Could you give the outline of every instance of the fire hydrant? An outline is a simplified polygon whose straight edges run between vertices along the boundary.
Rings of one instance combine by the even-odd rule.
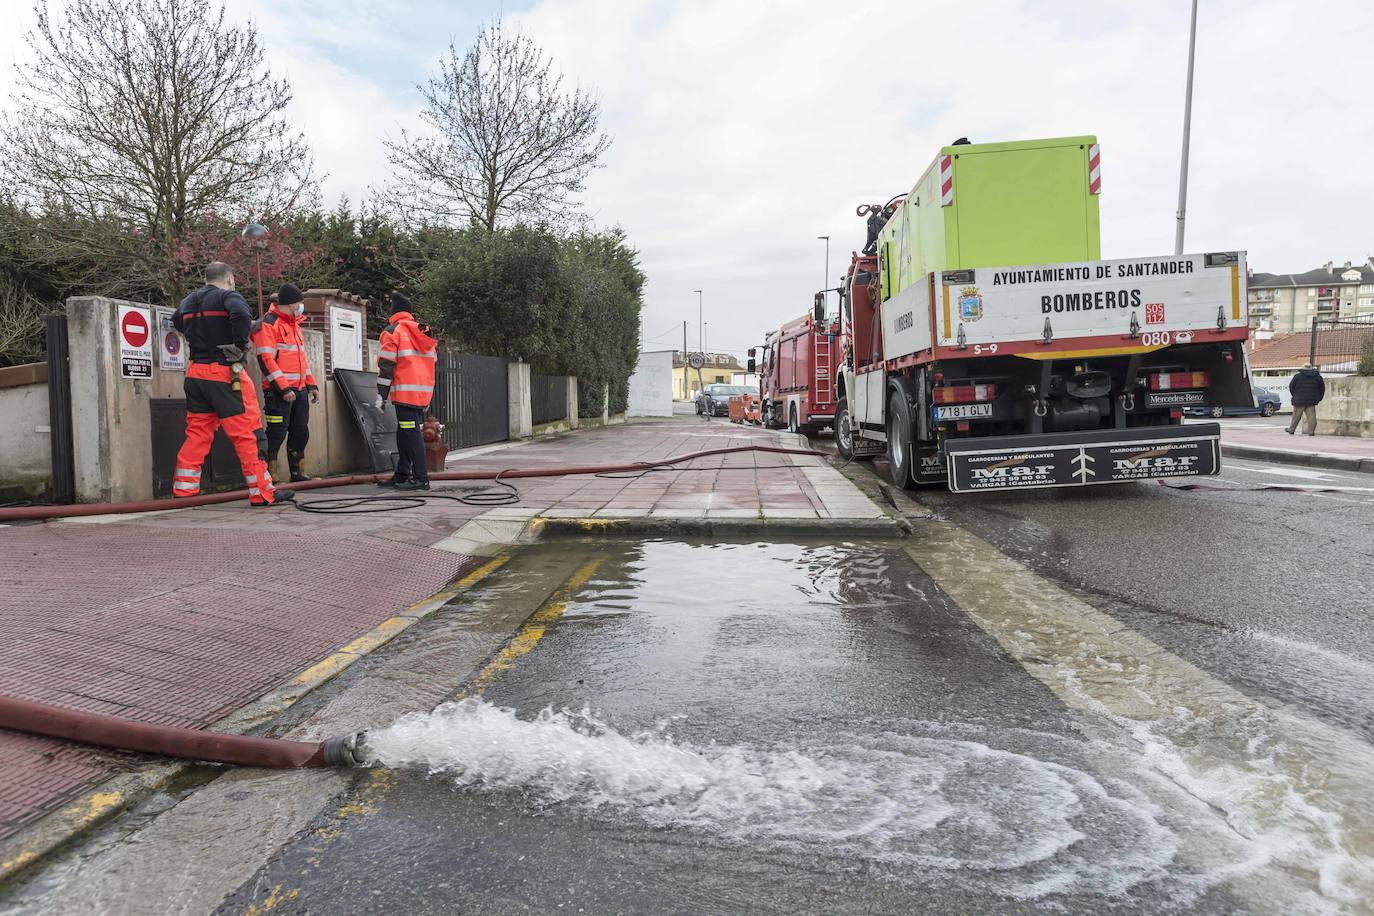
[[[445,470],[446,457],[449,449],[441,438],[442,425],[434,416],[428,416],[421,425],[428,471],[439,472]]]

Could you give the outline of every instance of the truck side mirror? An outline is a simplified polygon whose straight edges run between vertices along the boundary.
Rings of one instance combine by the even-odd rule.
[[[757,361],[752,357],[747,360],[747,372],[750,374],[756,374],[757,370]],[[753,350],[748,351],[752,354]]]
[[[818,323],[824,322],[826,315],[826,301],[824,292],[818,292],[815,297],[814,314],[814,320]]]
[[[747,352],[747,356],[752,360],[756,355],[756,348],[749,348]]]

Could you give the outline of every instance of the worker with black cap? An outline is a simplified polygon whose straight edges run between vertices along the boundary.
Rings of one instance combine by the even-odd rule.
[[[377,409],[383,409],[388,398],[393,404],[397,421],[397,443],[398,457],[393,478],[378,483],[401,490],[428,490],[430,486],[424,448],[422,427],[433,393],[437,355],[437,338],[429,326],[416,320],[410,310],[410,302],[399,293],[393,293],[389,323],[380,336],[379,344]]]
[[[296,286],[288,283],[281,286],[267,315],[255,326],[252,338],[262,375],[268,464],[274,464],[285,441],[291,482],[311,480],[303,469],[305,449],[309,439],[309,404],[318,402],[318,387],[311,373],[300,327],[304,312],[304,296]]]

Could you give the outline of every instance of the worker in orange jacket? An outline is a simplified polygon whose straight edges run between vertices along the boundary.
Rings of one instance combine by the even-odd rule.
[[[262,375],[268,465],[274,465],[284,441],[286,446],[290,480],[296,482],[309,480],[303,469],[303,458],[309,438],[309,404],[318,402],[318,388],[311,372],[300,329],[304,309],[302,293],[294,284],[281,285],[270,311],[255,327],[252,337]]]
[[[418,322],[410,311],[409,300],[395,292],[392,296],[392,311],[388,325],[380,336],[377,409],[383,409],[388,398],[394,406],[398,424],[397,437],[398,459],[392,479],[380,482],[379,486],[395,488],[399,490],[429,490],[430,484],[425,457],[422,426],[433,393],[437,355],[437,338],[428,325]]]
[[[206,285],[184,298],[173,314],[172,325],[186,337],[190,360],[183,385],[187,401],[186,439],[177,456],[173,478],[173,497],[184,498],[200,493],[202,467],[217,429],[223,428],[237,453],[252,506],[265,506],[292,499],[293,491],[275,489],[266,462],[266,439],[253,386],[243,367],[254,317],[242,296],[236,291],[233,270],[223,262],[211,262],[205,270]]]

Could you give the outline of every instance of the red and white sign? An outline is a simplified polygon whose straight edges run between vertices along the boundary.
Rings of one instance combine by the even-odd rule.
[[[1149,325],[1154,324],[1163,324],[1166,320],[1166,308],[1165,303],[1158,302],[1144,304],[1145,320],[1145,324]]]
[[[1093,143],[1089,149],[1089,189],[1091,195],[1100,195],[1101,189],[1100,144]]]
[[[147,309],[131,306],[119,305],[117,317],[117,341],[120,353],[121,376],[125,378],[137,378],[150,379],[152,375],[152,337],[150,317]]]
[[[163,371],[187,371],[187,356],[184,338],[173,326],[172,321],[174,309],[159,307],[155,311],[157,322],[157,334],[159,359],[158,368]]]
[[[948,155],[940,157],[941,206],[946,207],[952,205],[954,198],[952,168],[952,157]]]

